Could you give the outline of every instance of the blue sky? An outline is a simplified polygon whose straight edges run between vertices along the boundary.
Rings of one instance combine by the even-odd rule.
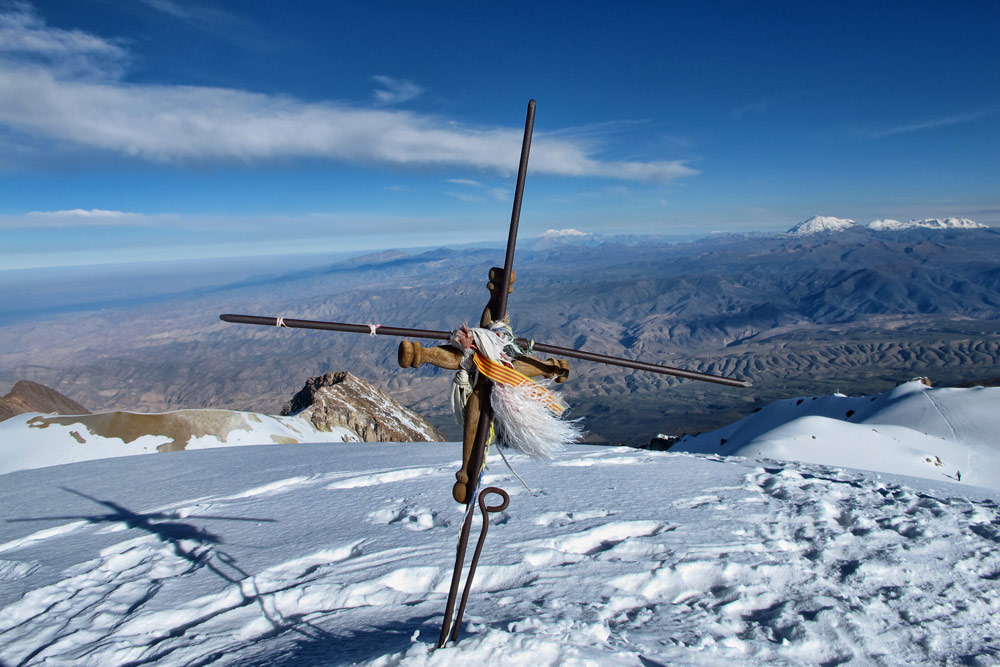
[[[526,101],[537,98],[536,131],[522,217],[523,235],[569,227],[589,232],[680,233],[784,229],[814,214],[869,220],[958,216],[1000,226],[1000,55],[1000,4],[994,2],[774,3],[588,3],[239,2],[171,0],[59,0],[28,2],[0,1],[0,269],[164,259],[330,251],[505,240]]]

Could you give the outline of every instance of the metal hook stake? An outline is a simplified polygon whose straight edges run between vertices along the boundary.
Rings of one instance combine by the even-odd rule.
[[[446,607],[438,648],[443,648],[449,640],[456,641],[468,599],[489,526],[488,514],[502,511],[508,507],[511,498],[507,492],[497,487],[487,487],[479,493],[478,502],[483,518],[483,524],[470,566],[458,611],[453,623],[452,618],[461,577],[474,512],[468,513],[461,532],[456,557],[456,562]],[[486,505],[486,495],[494,493],[502,497],[502,504],[490,506]]]

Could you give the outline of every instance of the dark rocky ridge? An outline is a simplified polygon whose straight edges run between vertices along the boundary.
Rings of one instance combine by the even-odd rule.
[[[73,415],[89,414],[88,410],[75,401],[48,387],[28,380],[20,380],[14,385],[9,393],[4,396],[0,397],[0,422],[20,414],[31,412],[36,412],[48,414]]]
[[[346,372],[338,372],[310,378],[305,385],[281,410],[282,416],[297,415],[308,420],[320,431],[330,431],[332,427],[345,427],[351,429],[365,442],[409,442],[444,441],[442,434],[416,413],[408,409],[370,384]]]

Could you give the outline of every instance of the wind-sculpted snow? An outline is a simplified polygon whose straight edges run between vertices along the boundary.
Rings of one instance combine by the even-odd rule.
[[[754,414],[716,431],[682,439],[673,447],[677,451],[796,460],[953,481],[1000,489],[1000,388],[930,388],[917,379],[882,394],[850,397],[841,394],[776,401]]]
[[[991,491],[951,483],[850,472],[828,466],[576,446],[559,455],[554,465],[515,459],[512,464],[534,490],[528,492],[497,462],[486,477],[511,492],[512,505],[494,518],[459,642],[435,651],[463,508],[450,501],[458,444],[388,444],[229,448],[106,460],[6,474],[0,487],[0,663],[7,665],[466,665],[869,664],[996,664],[1000,657],[1000,510]]]

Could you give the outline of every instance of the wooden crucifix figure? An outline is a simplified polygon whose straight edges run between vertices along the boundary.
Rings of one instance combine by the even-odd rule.
[[[480,424],[480,417],[483,411],[484,397],[489,393],[489,379],[480,374],[464,407],[463,432],[463,448],[462,467],[456,474],[457,481],[453,488],[453,498],[460,503],[467,503],[470,499],[470,480],[478,479],[478,471],[469,467]],[[423,347],[419,342],[406,340],[400,343],[398,351],[398,364],[404,368],[416,368],[425,363],[448,370],[460,370],[464,352],[452,345],[439,346],[430,348]],[[526,377],[540,377],[551,378],[558,384],[569,378],[569,363],[563,359],[538,359],[529,355],[513,360],[513,368]],[[493,324],[492,313],[497,312],[494,307],[498,300],[498,287],[496,278],[500,269],[494,268],[490,270],[490,281],[486,284],[491,294],[491,300],[481,316],[479,327],[486,328]],[[508,293],[512,293],[514,276],[512,271]]]

